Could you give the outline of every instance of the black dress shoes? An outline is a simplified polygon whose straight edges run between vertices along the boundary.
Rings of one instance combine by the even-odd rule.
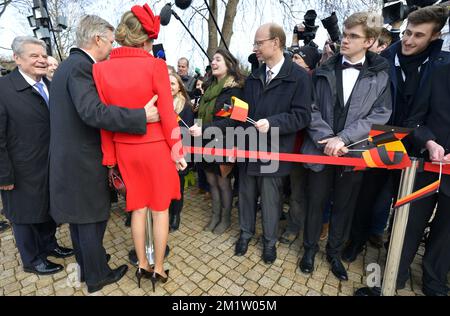
[[[345,268],[342,263],[340,259],[336,257],[332,257],[327,255],[327,261],[330,263],[332,272],[336,277],[337,278],[342,281],[348,281],[348,276]]]
[[[58,246],[47,254],[50,256],[58,258],[66,258],[71,256],[75,254],[74,253],[73,249],[66,248],[59,246]]]
[[[48,275],[55,274],[63,270],[63,266],[59,264],[57,264],[47,260],[44,260],[43,262],[34,266],[28,267],[23,267],[24,272],[33,273],[39,275]]]
[[[275,261],[277,257],[276,248],[275,246],[265,246],[263,250],[262,258],[265,263],[268,264],[273,264]]]
[[[246,240],[242,238],[239,238],[235,246],[235,255],[238,256],[244,256],[246,253],[248,249],[249,240]]]
[[[313,272],[314,270],[314,261],[316,252],[312,250],[305,250],[305,252],[300,262],[299,267],[302,273],[309,274]]]
[[[85,282],[85,278],[83,273],[81,270],[80,277],[80,282]],[[111,255],[110,254],[106,254],[106,260],[108,264],[110,260],[111,259]]]
[[[0,233],[1,233],[7,230],[10,226],[6,221],[0,221]]]
[[[117,282],[125,275],[128,270],[128,266],[126,265],[122,265],[116,269],[111,271],[107,278],[94,285],[89,285],[87,286],[88,290],[89,293],[93,293],[99,291],[104,287],[110,284]]]
[[[342,254],[342,259],[346,262],[350,262],[348,263],[354,262],[359,254],[363,251],[364,247],[364,245],[359,244],[352,242],[351,241],[344,250]]]

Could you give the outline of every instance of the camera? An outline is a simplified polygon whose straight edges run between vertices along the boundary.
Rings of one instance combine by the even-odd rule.
[[[439,1],[435,0],[407,0],[405,5],[402,1],[394,0],[383,0],[384,6],[382,10],[382,14],[384,18],[384,23],[391,24],[397,21],[401,21],[406,19],[410,13],[424,7],[430,6],[435,4]]]
[[[325,28],[330,36],[332,43],[336,43],[340,42],[341,38],[342,35],[338,25],[338,19],[335,12],[333,12],[330,16],[322,20],[322,23]]]
[[[294,30],[294,34],[297,34],[299,40],[303,40],[305,44],[306,45],[313,41],[315,39],[316,33],[319,27],[315,25],[315,21],[317,17],[317,14],[315,10],[308,10],[304,16],[304,31],[299,30],[297,26],[295,26]]]

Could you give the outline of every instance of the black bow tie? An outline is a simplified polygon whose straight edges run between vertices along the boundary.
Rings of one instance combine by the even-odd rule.
[[[357,70],[361,71],[363,67],[363,63],[351,64],[347,62],[343,62],[342,65],[342,70],[349,69],[349,68],[353,68]]]

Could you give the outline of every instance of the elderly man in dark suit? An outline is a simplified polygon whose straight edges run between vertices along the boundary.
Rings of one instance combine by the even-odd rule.
[[[99,129],[138,134],[145,134],[147,121],[160,120],[152,101],[143,109],[131,110],[102,104],[97,93],[92,75],[92,67],[95,62],[103,61],[109,56],[114,40],[113,27],[106,21],[96,16],[90,15],[83,17],[77,29],[77,48],[72,49],[69,57],[60,65],[53,78],[51,90],[50,114],[51,128],[50,153],[50,213],[57,223],[70,223],[70,231],[77,261],[81,268],[81,281],[86,283],[90,293],[100,290],[106,285],[116,282],[121,279],[128,269],[124,264],[113,271],[107,264],[108,257],[102,243],[110,210],[110,197],[108,185],[108,171],[102,164],[102,155]]]
[[[10,74],[0,79],[0,88],[2,96],[0,100],[0,189],[6,217],[11,221],[16,242],[21,258],[24,271],[43,275],[56,273],[62,270],[63,266],[47,260],[47,256],[51,255],[61,258],[73,255],[73,250],[59,247],[55,239],[56,225],[49,215],[48,164],[48,157],[50,137],[49,124],[49,83],[44,77],[47,70],[47,56],[45,43],[32,37],[16,37],[12,44],[15,61],[18,67]]]

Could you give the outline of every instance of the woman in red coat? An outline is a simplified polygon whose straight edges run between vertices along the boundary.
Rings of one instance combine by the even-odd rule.
[[[155,16],[147,4],[143,6],[135,6],[123,15],[116,32],[116,41],[123,46],[113,50],[109,60],[94,65],[93,73],[98,92],[103,102],[110,105],[120,104],[129,108],[138,108],[154,97],[158,97],[157,106],[160,117],[160,122],[148,124],[146,135],[136,135],[101,131],[103,156],[103,164],[111,168],[117,165],[127,189],[126,198],[126,209],[133,212],[131,228],[139,265],[136,275],[139,287],[142,276],[152,280],[153,288],[157,281],[167,282],[168,270],[164,271],[163,265],[169,226],[168,208],[172,200],[180,198],[180,185],[177,170],[185,170],[186,162],[183,157],[180,133],[174,109],[166,63],[150,55],[153,40],[157,38],[160,25],[159,16]],[[150,267],[145,251],[145,236],[146,218],[148,210],[152,211],[155,254],[155,263],[154,270]]]

